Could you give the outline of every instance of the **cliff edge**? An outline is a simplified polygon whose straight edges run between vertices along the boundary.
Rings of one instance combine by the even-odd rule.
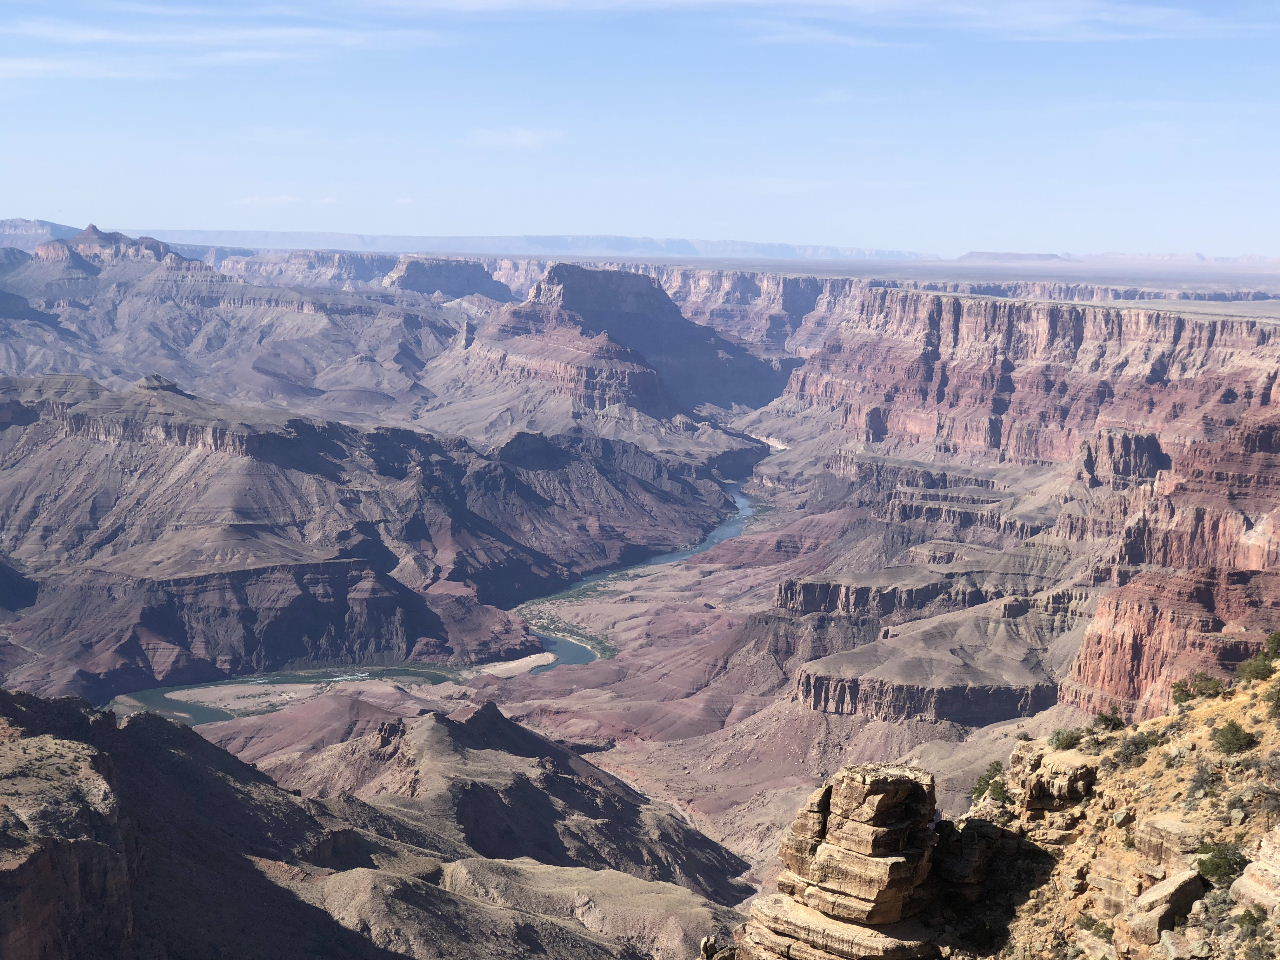
[[[731,945],[703,942],[704,960],[853,960],[931,958],[1022,960],[1263,960],[1280,954],[1280,679],[1271,680],[1272,663],[1265,656],[1253,661],[1252,678],[1228,687],[1205,676],[1180,688],[1175,712],[1129,726],[1116,714],[1103,715],[1088,728],[1058,730],[1047,740],[1021,742],[1006,764],[994,763],[977,787],[973,807],[955,822],[935,818],[933,777],[908,765],[849,766],[811,796],[782,842],[777,892],[759,896]]]

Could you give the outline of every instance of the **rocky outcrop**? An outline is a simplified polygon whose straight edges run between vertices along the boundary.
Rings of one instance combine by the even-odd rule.
[[[869,490],[882,493],[902,488],[941,489],[959,487],[972,487],[984,489],[996,489],[997,479],[979,472],[918,463],[897,461],[879,455],[869,455],[854,449],[841,449],[826,460],[824,467],[834,474],[852,481],[859,497]]]
[[[1040,747],[1029,746],[1016,749],[1009,759],[1007,780],[1012,786],[1011,793],[1021,812],[1028,817],[1067,810],[1080,804],[1091,796],[1098,777],[1097,761],[1075,751],[1045,751]]]
[[[689,826],[673,810],[649,800],[567,748],[535,734],[505,717],[491,701],[482,705],[383,722],[367,735],[312,752],[257,756],[255,763],[284,786],[320,798],[353,795],[376,805],[391,804],[399,816],[443,831],[442,819],[459,842],[483,857],[505,860],[525,858],[556,866],[614,870],[644,879],[678,884],[720,904],[735,905],[750,891],[732,879],[748,865]],[[230,746],[240,742],[240,731],[255,724],[251,720],[223,722],[209,729],[209,736]],[[317,712],[315,706],[282,712],[279,724]]]
[[[1129,487],[1138,481],[1155,479],[1160,470],[1169,468],[1169,459],[1162,449],[1156,434],[1136,434],[1124,432],[1104,431],[1096,437],[1083,442],[1078,457],[1081,466],[1078,478],[1092,486],[1106,485],[1118,489]]]
[[[944,537],[955,538],[970,529],[987,532],[986,537],[973,537],[979,543],[985,538],[997,543],[1001,538],[1016,541],[1025,540],[1039,532],[1048,522],[1039,523],[1024,517],[1011,516],[999,507],[1001,495],[971,491],[940,491],[899,488],[884,507],[884,518],[892,523],[920,523]]]
[[[989,796],[971,809],[968,820],[983,819],[1052,853],[1045,872],[1003,923],[1003,944],[989,955],[1004,960],[1025,957],[1066,957],[1071,947],[1088,957],[1136,960],[1182,960],[1272,956],[1280,933],[1275,921],[1277,879],[1275,843],[1274,765],[1280,735],[1261,695],[1268,688],[1256,683],[1241,685],[1224,696],[1194,700],[1174,715],[1157,717],[1122,731],[1080,730],[1076,748],[1058,751],[1038,742],[1019,746],[1000,775],[998,797]],[[1213,731],[1230,722],[1242,724],[1257,740],[1240,755],[1226,754],[1214,744]]]
[[[776,587],[775,605],[778,609],[803,616],[814,613],[869,616],[884,620],[922,610],[943,600],[943,606],[959,609],[983,603],[996,597],[966,578],[939,577],[915,584],[887,585],[889,584],[783,580]]]
[[[1257,909],[1280,921],[1280,826],[1260,838],[1254,857],[1245,868],[1240,877],[1233,882],[1230,891],[1233,898],[1243,905]]]
[[[670,394],[681,407],[691,410],[708,403],[723,407],[739,405],[757,407],[780,393],[787,373],[755,357],[741,347],[707,329],[688,322],[661,287],[648,278],[626,271],[595,271],[568,264],[556,264],[530,293],[527,308],[548,313],[553,318],[571,314],[573,323],[589,337],[605,332],[611,340],[643,356],[657,370]]]
[[[990,686],[969,683],[939,688],[875,678],[848,678],[829,675],[826,663],[815,661],[814,666],[803,669],[798,676],[796,698],[810,709],[826,713],[865,716],[888,721],[901,721],[918,718],[952,722],[969,726],[980,726],[1021,716],[1030,716],[1053,705],[1057,698],[1056,686],[1048,680],[1028,687]]]
[[[937,954],[927,930],[909,920],[923,905],[919,890],[929,870],[933,836],[934,797],[932,779],[921,771],[892,765],[847,768],[810,798],[783,841],[781,856],[786,869],[778,880],[779,892],[754,900],[749,920],[737,936],[738,956],[759,960],[803,956],[812,960],[929,957]]]
[[[158,263],[171,256],[178,257],[169,245],[150,237],[133,238],[119,232],[104,232],[91,223],[83,231],[67,241],[68,245],[80,255],[98,262],[107,262],[115,260],[144,260]]]
[[[472,379],[479,384],[512,383],[527,391],[544,391],[590,411],[604,411],[611,407],[630,408],[653,418],[672,417],[678,410],[657,373],[641,355],[602,338],[588,338],[571,328],[542,329],[537,323],[525,324],[517,322],[525,316],[518,313],[497,329],[464,330],[457,365],[466,372],[457,374],[459,379]],[[433,377],[438,378],[449,361],[448,355],[441,360]],[[443,387],[437,378],[432,386]],[[447,417],[447,407],[440,411]]]

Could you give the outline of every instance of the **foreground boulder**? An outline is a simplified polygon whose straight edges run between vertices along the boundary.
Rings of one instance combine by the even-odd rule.
[[[1237,902],[1260,910],[1274,917],[1280,917],[1280,827],[1276,827],[1263,837],[1259,844],[1257,858],[1248,864],[1241,875],[1232,885],[1231,893]]]
[[[934,834],[932,827],[935,806],[933,777],[905,766],[873,765],[846,769],[812,795],[783,842],[781,856],[786,868],[778,880],[779,893],[759,898],[738,938],[739,956],[753,960],[796,958],[807,960],[928,957],[937,954],[927,928],[910,920],[921,909],[920,888],[929,871]]]

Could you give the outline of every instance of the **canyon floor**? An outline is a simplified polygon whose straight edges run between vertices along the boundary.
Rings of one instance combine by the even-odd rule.
[[[913,764],[929,773],[931,803],[955,816],[969,808],[975,781],[1029,740],[1109,716],[1145,724],[1166,715],[1187,683],[1228,679],[1280,628],[1280,279],[1263,267],[876,263],[875,269],[202,248],[89,229],[20,224],[22,246],[0,249],[0,668],[7,744],[22,787],[4,801],[12,838],[4,916],[32,915],[22,884],[62,892],[75,954],[10,919],[3,943],[21,958],[72,956],[137,933],[140,957],[167,956],[189,917],[180,916],[158,894],[186,857],[234,837],[219,866],[287,905],[290,931],[313,918],[358,956],[471,955],[456,944],[495,937],[514,956],[691,956],[701,936],[738,925],[740,903],[781,876],[780,840],[815,788],[850,764]],[[171,762],[234,798],[230,822],[206,810],[182,825],[192,847],[155,849],[144,836],[154,788],[174,803],[192,802]],[[111,897],[124,927],[73,906]],[[235,924],[209,950],[245,950]]]

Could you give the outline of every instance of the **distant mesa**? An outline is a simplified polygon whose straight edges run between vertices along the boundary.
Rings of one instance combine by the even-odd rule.
[[[186,392],[174,381],[156,373],[152,373],[143,378],[136,383],[137,388],[144,390],[168,392],[188,398],[193,398],[193,395]]]
[[[738,259],[863,261],[868,260],[935,260],[937,256],[912,251],[826,245],[592,235],[453,236],[377,235],[271,231],[149,230],[142,231],[171,243],[246,247],[264,250],[330,249],[381,253],[436,253],[503,256]]]
[[[174,252],[168,245],[152,237],[146,236],[133,237],[119,232],[105,232],[93,224],[89,224],[85,229],[70,240],[71,245],[81,254],[106,259],[128,258],[161,261]]]
[[[32,252],[40,245],[55,240],[66,240],[76,236],[81,231],[77,228],[42,220],[8,219],[0,221],[0,247],[10,247]]]
[[[1073,262],[1074,258],[1052,253],[1033,253],[990,251],[970,251],[957,258],[957,262],[1007,263]]]
[[[501,302],[508,302],[515,299],[507,286],[493,279],[489,271],[481,263],[449,259],[404,257],[381,282],[385,287],[406,290],[427,295],[439,294],[448,299],[457,299],[471,295],[482,295]]]

